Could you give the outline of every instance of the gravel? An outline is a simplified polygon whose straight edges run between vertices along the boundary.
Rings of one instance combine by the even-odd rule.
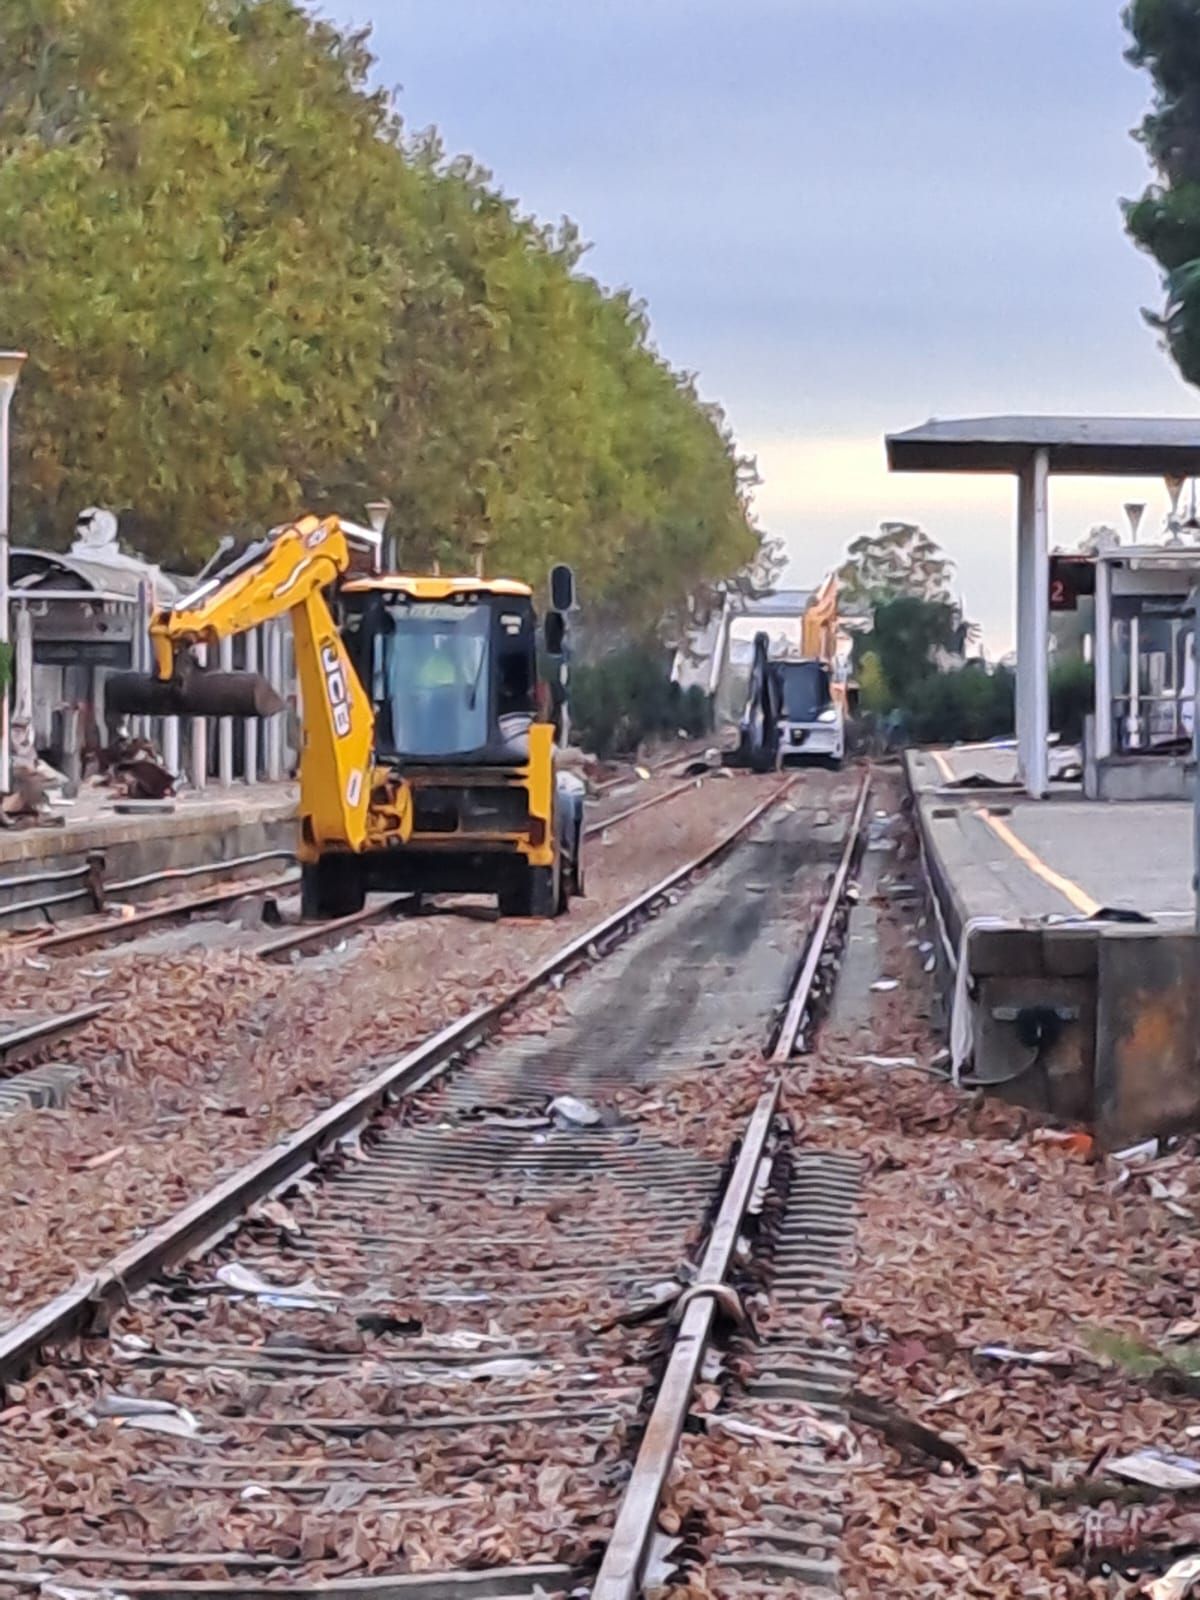
[[[484,923],[457,916],[436,916],[369,929],[338,951],[279,966],[258,961],[250,949],[198,944],[146,958],[136,944],[56,959],[47,971],[18,962],[0,973],[0,1008],[5,1012],[67,1010],[89,1001],[107,1002],[107,1014],[58,1048],[88,1070],[66,1109],[17,1116],[0,1127],[0,1170],[13,1224],[0,1267],[0,1327],[5,1325],[197,1195],[228,1171],[348,1092],[375,1067],[473,1007],[503,994],[522,973],[713,841],[763,799],[765,781],[740,777],[706,782],[701,789],[640,813],[589,842],[588,897],[557,923]]]

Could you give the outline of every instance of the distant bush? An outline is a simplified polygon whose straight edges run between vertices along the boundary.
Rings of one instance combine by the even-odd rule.
[[[1074,744],[1082,742],[1084,718],[1094,710],[1094,678],[1092,666],[1080,657],[1070,657],[1055,663],[1050,672],[1049,687],[1051,727],[1059,732],[1064,742]]]
[[[990,671],[982,664],[970,663],[956,670],[934,673],[916,682],[910,690],[908,704],[904,709],[909,737],[916,743],[978,742],[1011,734],[1014,721],[1014,679],[1005,667]]]
[[[591,662],[577,665],[571,675],[571,713],[576,737],[583,747],[602,757],[633,752],[644,739],[682,730],[691,736],[703,736],[711,728],[711,710],[707,696],[697,686],[684,691],[669,679],[670,659],[668,653],[650,645],[632,645]]]

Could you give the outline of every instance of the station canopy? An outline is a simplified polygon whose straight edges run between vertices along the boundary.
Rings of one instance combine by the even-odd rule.
[[[1056,475],[1178,477],[1200,476],[1200,418],[1060,416],[1012,416],[930,421],[919,427],[886,436],[889,468],[899,472],[1023,473],[1041,451],[1046,453],[1049,472]]]

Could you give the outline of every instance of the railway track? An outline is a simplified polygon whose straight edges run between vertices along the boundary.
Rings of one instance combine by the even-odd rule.
[[[750,1234],[777,1245],[787,1221],[755,1222],[783,1170],[811,1189],[778,1113],[780,1074],[765,1058],[801,1033],[821,967],[802,931],[824,940],[837,923],[825,895],[842,896],[865,800],[846,787],[844,827],[821,833],[783,789],[708,853],[560,952],[511,996],[447,1029],[82,1284],[0,1336],[0,1378],[10,1381],[9,1454],[0,1465],[0,1592],[264,1595],[404,1595],[419,1600],[567,1592],[582,1584],[607,1600],[639,1590],[659,1505],[717,1317],[737,1316]]]
[[[210,883],[193,894],[175,897],[144,908],[124,907],[119,916],[85,920],[24,935],[14,935],[0,947],[0,955],[18,959],[73,956],[130,942],[197,919],[234,914],[252,900],[260,903],[266,920],[282,920],[277,904],[298,894],[299,869],[291,869],[268,878]],[[418,903],[413,895],[374,897],[364,909],[347,917],[297,928],[268,937],[260,951],[265,959],[277,961],[298,953],[312,953],[326,948],[359,931],[414,910]],[[595,838],[647,810],[669,802],[694,789],[697,780],[682,782],[628,805],[603,800],[604,794],[640,782],[623,776],[600,786],[601,813],[585,825],[585,837]],[[653,769],[659,776],[668,766],[679,765],[679,755]]]

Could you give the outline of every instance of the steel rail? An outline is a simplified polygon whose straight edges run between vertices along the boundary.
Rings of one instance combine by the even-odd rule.
[[[304,925],[269,941],[256,950],[257,957],[266,960],[279,960],[299,950],[319,948],[343,935],[399,915],[406,910],[416,909],[419,897],[410,893],[392,897],[341,917]]]
[[[42,1047],[66,1034],[76,1031],[103,1014],[108,1008],[103,1004],[94,1004],[71,1011],[45,1017],[0,1033],[0,1061],[7,1063],[10,1058]]]
[[[660,794],[648,797],[606,818],[595,820],[587,824],[584,830],[585,837],[592,837],[600,834],[609,827],[620,823],[641,812],[676,798],[687,792],[694,791],[697,786],[698,779],[689,779]]]
[[[250,880],[217,886],[191,897],[147,908],[120,920],[14,936],[9,944],[0,944],[0,959],[7,952],[68,952],[126,940],[155,925],[222,908],[241,899],[291,889],[298,880],[294,871],[266,881]],[[278,959],[296,950],[322,945],[329,938],[397,915],[415,898],[410,895],[280,937],[256,952],[265,959]],[[225,862],[207,863],[104,885],[105,893],[124,892],[158,882],[199,875],[275,859],[296,860],[292,851],[274,850]],[[697,786],[693,778],[665,792],[644,799],[610,817],[587,823],[584,837],[592,837],[640,812],[678,797]],[[90,891],[83,888],[49,899],[0,908],[0,917],[85,897]],[[63,878],[81,877],[90,869],[82,866],[60,874]]]
[[[792,790],[792,781],[779,785],[716,842],[593,927],[576,936],[498,1000],[467,1013],[380,1070],[366,1082],[265,1153],[247,1163],[164,1222],[0,1334],[0,1384],[13,1382],[44,1346],[84,1332],[99,1314],[112,1310],[180,1260],[221,1236],[249,1207],[291,1182],[341,1139],[362,1127],[381,1107],[403,1094],[417,1091],[442,1073],[456,1058],[481,1043],[520,1000],[562,972],[606,952],[608,941],[627,935],[643,914],[683,882],[720,859]]]
[[[813,989],[820,961],[828,941],[834,918],[842,901],[861,838],[865,813],[870,791],[870,774],[868,770],[861,782],[842,854],[819,918],[813,930],[770,1060],[775,1065],[785,1065],[795,1054],[798,1036],[811,1007]]]
[[[597,1578],[591,1588],[591,1600],[632,1600],[640,1592],[643,1571],[655,1529],[659,1504],[674,1459],[716,1315],[716,1291],[725,1285],[778,1107],[780,1087],[778,1077],[759,1099],[749,1123],[696,1279],[686,1294],[687,1303]]]

